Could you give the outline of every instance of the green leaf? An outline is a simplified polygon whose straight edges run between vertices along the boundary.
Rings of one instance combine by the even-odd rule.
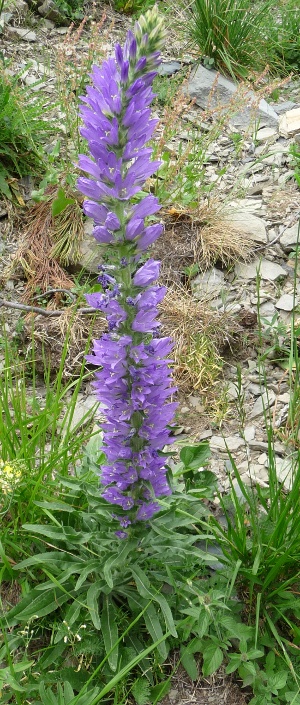
[[[66,644],[62,641],[54,646],[48,647],[44,649],[41,657],[39,660],[39,668],[46,670],[57,660],[58,660],[61,655],[66,648]]]
[[[163,634],[160,622],[157,613],[153,604],[150,604],[147,609],[144,615],[145,624],[149,633],[152,638],[153,642],[163,639]],[[165,660],[168,654],[165,642],[163,640],[157,647],[161,657]]]
[[[140,595],[146,599],[151,599],[155,601],[159,604],[165,620],[166,627],[176,639],[178,637],[173,618],[172,613],[165,597],[159,593],[152,592],[150,583],[146,575],[139,567],[135,565],[135,566],[130,569],[135,580],[137,589]]]
[[[284,694],[287,701],[288,702],[289,702],[293,705],[300,705],[300,696],[297,689],[297,691],[286,691],[285,694]]]
[[[75,203],[75,199],[73,198],[67,198],[63,189],[63,188],[59,187],[58,190],[57,197],[53,200],[52,205],[52,216],[54,217],[58,215],[64,211],[69,204]]]
[[[99,562],[99,558],[96,560],[92,560],[88,562],[82,570],[78,579],[75,586],[75,590],[78,590],[83,584],[90,573],[95,573],[99,572],[100,568]]]
[[[194,446],[187,446],[183,448],[180,452],[180,459],[186,468],[197,470],[198,469],[206,464],[210,456],[210,450],[208,441],[204,441]]]
[[[87,605],[91,618],[96,629],[99,630],[101,629],[101,622],[99,614],[99,596],[103,590],[106,585],[104,581],[97,581],[88,588],[87,595]]]
[[[155,703],[159,702],[169,693],[171,686],[171,682],[172,681],[168,680],[167,681],[163,681],[154,686],[153,685],[150,689],[150,694],[151,702],[155,704]]]
[[[233,616],[224,614],[219,616],[218,620],[221,625],[229,632],[229,635],[239,640],[243,640],[247,641],[249,639],[253,637],[253,628],[238,621]]]
[[[91,533],[86,533],[79,531],[77,531],[71,527],[63,527],[65,526],[55,527],[57,526],[50,527],[46,525],[24,524],[22,528],[35,534],[41,534],[45,537],[56,540],[68,542],[75,544],[83,544],[88,542],[91,537]]]
[[[71,505],[67,503],[62,501],[57,500],[55,501],[48,502],[46,501],[36,501],[33,503],[37,506],[54,511],[56,510],[59,511],[65,511],[71,513],[77,510]]]
[[[264,656],[264,652],[263,650],[255,649],[249,649],[251,650],[247,651],[247,658],[251,660],[255,660]]]
[[[0,193],[4,194],[9,200],[12,200],[12,194],[8,184],[2,173],[0,173]]]
[[[115,620],[115,607],[111,597],[106,595],[103,601],[103,606],[101,618],[102,626],[102,631],[104,642],[106,652],[108,656],[108,662],[112,670],[116,671],[118,663],[118,644],[116,644],[118,638],[118,629]],[[115,644],[115,648],[113,648]]]
[[[180,651],[180,661],[182,665],[185,669],[188,675],[193,681],[199,679],[199,674],[197,664],[194,655],[189,652],[188,648],[181,646]]]
[[[41,594],[37,590],[33,590],[14,608],[5,616],[9,624],[16,624],[19,620],[24,621],[28,621],[35,618],[39,618],[48,614],[54,611],[65,602],[70,599],[70,595],[57,590],[57,588],[52,588]]]
[[[202,608],[198,619],[197,632],[197,634],[200,638],[206,635],[208,631],[209,626],[212,620],[210,614],[204,609],[206,608]]]
[[[202,671],[204,676],[208,676],[213,674],[220,666],[223,660],[223,652],[219,647],[214,644],[211,644],[207,646],[206,645],[203,654],[203,664]]]
[[[273,693],[277,694],[277,691],[285,687],[287,680],[288,672],[286,671],[278,671],[268,678],[268,689],[269,687]]]

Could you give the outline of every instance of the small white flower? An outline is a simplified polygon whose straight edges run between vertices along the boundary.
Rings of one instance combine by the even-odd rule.
[[[63,639],[64,643],[67,643],[68,639],[67,635],[66,637],[65,635]]]

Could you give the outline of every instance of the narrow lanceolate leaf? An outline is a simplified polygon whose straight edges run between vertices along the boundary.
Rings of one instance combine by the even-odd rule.
[[[169,606],[165,597],[159,593],[152,590],[148,579],[146,575],[139,567],[135,565],[131,570],[133,576],[135,580],[137,589],[141,596],[147,599],[151,599],[159,604],[165,620],[166,627],[175,638],[177,638],[177,633],[172,614],[171,610]]]
[[[191,679],[192,680],[198,680],[199,674],[197,664],[194,655],[189,652],[186,648],[182,646],[180,650],[180,661],[182,665]]]
[[[83,568],[82,569],[79,577],[75,586],[75,590],[77,590],[82,586],[86,579],[91,573],[95,573],[99,572],[99,559],[95,560],[93,560],[89,561],[87,565]]]
[[[118,644],[116,644],[118,637],[118,630],[115,619],[115,607],[111,597],[109,595],[105,595],[103,602],[103,606],[101,618],[102,626],[102,631],[105,648],[108,658],[109,667],[114,671],[116,671],[118,663]]]
[[[146,627],[154,643],[163,639],[163,633],[158,615],[153,604],[150,604],[145,613],[144,616]],[[165,642],[161,641],[157,648],[159,652],[163,659],[166,659],[168,654]]]
[[[99,630],[101,629],[101,622],[99,612],[99,597],[103,590],[106,585],[104,581],[98,581],[92,584],[89,588],[87,592],[87,605],[91,618],[96,629]]]
[[[19,609],[17,612],[15,608],[8,613],[6,620],[11,626],[19,621],[28,621],[35,618],[42,617],[49,614],[57,609],[61,605],[69,599],[70,599],[71,593],[62,592],[55,588],[53,588],[44,593],[40,594],[33,590],[30,595],[31,599],[27,600],[25,597],[19,604]],[[24,607],[22,607],[24,601]]]

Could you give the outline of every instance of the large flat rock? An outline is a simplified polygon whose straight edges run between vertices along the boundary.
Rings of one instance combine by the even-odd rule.
[[[246,129],[251,125],[261,127],[265,126],[274,127],[278,127],[279,121],[278,115],[272,107],[263,99],[257,104],[257,97],[253,91],[248,91],[244,96],[239,98],[237,91],[239,86],[231,80],[219,74],[213,70],[207,70],[204,66],[199,65],[191,76],[187,87],[187,91],[190,97],[195,99],[196,104],[203,109],[224,107],[224,111],[228,109],[230,103],[236,98],[235,112],[230,115],[229,122],[236,127]],[[241,104],[244,105],[241,109]]]
[[[248,264],[244,264],[238,263],[235,267],[235,272],[238,277],[249,280],[254,279],[258,276],[260,276],[262,280],[275,281],[281,277],[287,277],[287,272],[278,264],[269,260],[257,258],[254,262]]]
[[[280,244],[283,249],[287,252],[292,251],[300,242],[300,223],[298,222],[291,227],[286,229],[282,235],[280,239]]]
[[[242,234],[247,236],[255,242],[262,243],[267,243],[268,241],[266,229],[264,221],[260,218],[246,210],[237,210],[227,214],[226,218],[228,223],[236,229]]]

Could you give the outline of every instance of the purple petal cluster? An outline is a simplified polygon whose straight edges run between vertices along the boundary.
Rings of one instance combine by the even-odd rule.
[[[172,349],[172,341],[159,335],[158,306],[165,294],[165,287],[154,284],[159,275],[159,262],[152,259],[139,266],[140,255],[161,235],[162,225],[158,222],[147,224],[147,218],[156,214],[160,208],[157,198],[150,194],[137,202],[137,196],[146,179],[156,171],[160,163],[151,160],[152,149],[146,146],[158,121],[151,119],[152,83],[158,65],[162,32],[155,7],[136,23],[134,33],[129,32],[124,47],[116,44],[115,55],[100,67],[94,66],[91,76],[93,82],[82,101],[81,115],[84,125],[81,132],[88,142],[90,156],[80,155],[78,166],[90,176],[78,178],[78,187],[87,198],[84,203],[84,213],[95,220],[94,235],[97,241],[106,245],[114,252],[113,261],[118,263],[108,267],[102,266],[99,279],[103,291],[87,295],[88,303],[104,312],[108,323],[108,332],[94,342],[92,354],[86,358],[98,367],[95,386],[106,416],[103,426],[106,463],[100,470],[104,499],[119,507],[117,516],[123,529],[140,520],[149,520],[159,508],[156,498],[170,494],[162,449],[171,441],[168,426],[172,420],[176,406],[170,399],[174,391],[167,357]],[[127,535],[123,530],[117,533],[122,537]]]

